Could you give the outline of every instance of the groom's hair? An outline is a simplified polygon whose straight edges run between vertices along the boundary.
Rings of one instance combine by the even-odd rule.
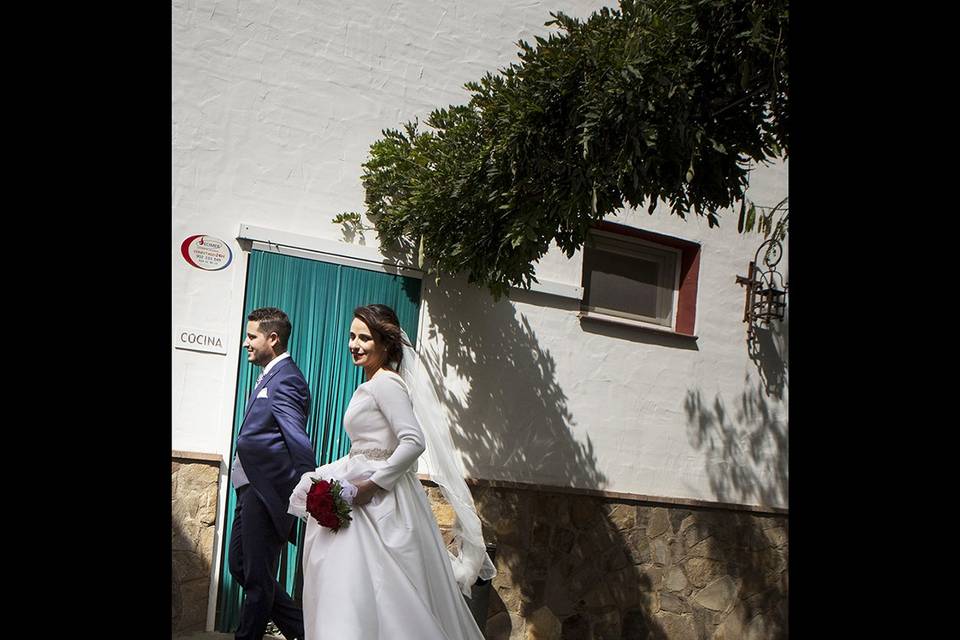
[[[265,334],[269,336],[270,333],[276,332],[279,339],[279,344],[283,351],[287,351],[287,344],[292,331],[292,325],[287,315],[283,311],[278,308],[272,307],[266,307],[253,310],[248,316],[248,320],[258,322],[260,330]]]

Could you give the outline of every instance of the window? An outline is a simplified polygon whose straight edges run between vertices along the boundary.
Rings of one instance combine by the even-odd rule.
[[[623,321],[627,324],[650,325],[685,335],[693,335],[700,247],[696,243],[612,223],[601,223],[591,231],[590,238],[584,246],[582,317]]]

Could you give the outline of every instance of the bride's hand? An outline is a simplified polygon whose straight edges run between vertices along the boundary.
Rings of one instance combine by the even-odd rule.
[[[381,488],[377,484],[370,480],[361,480],[354,483],[357,488],[357,493],[353,500],[353,505],[360,506],[367,504],[372,498]]]

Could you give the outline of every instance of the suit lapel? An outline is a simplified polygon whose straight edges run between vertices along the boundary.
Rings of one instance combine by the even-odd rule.
[[[245,408],[244,421],[246,420],[247,415],[252,407],[257,395],[270,379],[275,375],[293,359],[288,357],[275,365],[271,369],[263,378],[258,385],[254,388],[249,397]]]

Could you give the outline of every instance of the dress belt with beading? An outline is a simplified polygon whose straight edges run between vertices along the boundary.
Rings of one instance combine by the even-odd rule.
[[[387,460],[393,453],[395,449],[378,448],[352,449],[349,452],[349,457],[352,458],[359,455],[363,455],[367,458],[373,460]]]

